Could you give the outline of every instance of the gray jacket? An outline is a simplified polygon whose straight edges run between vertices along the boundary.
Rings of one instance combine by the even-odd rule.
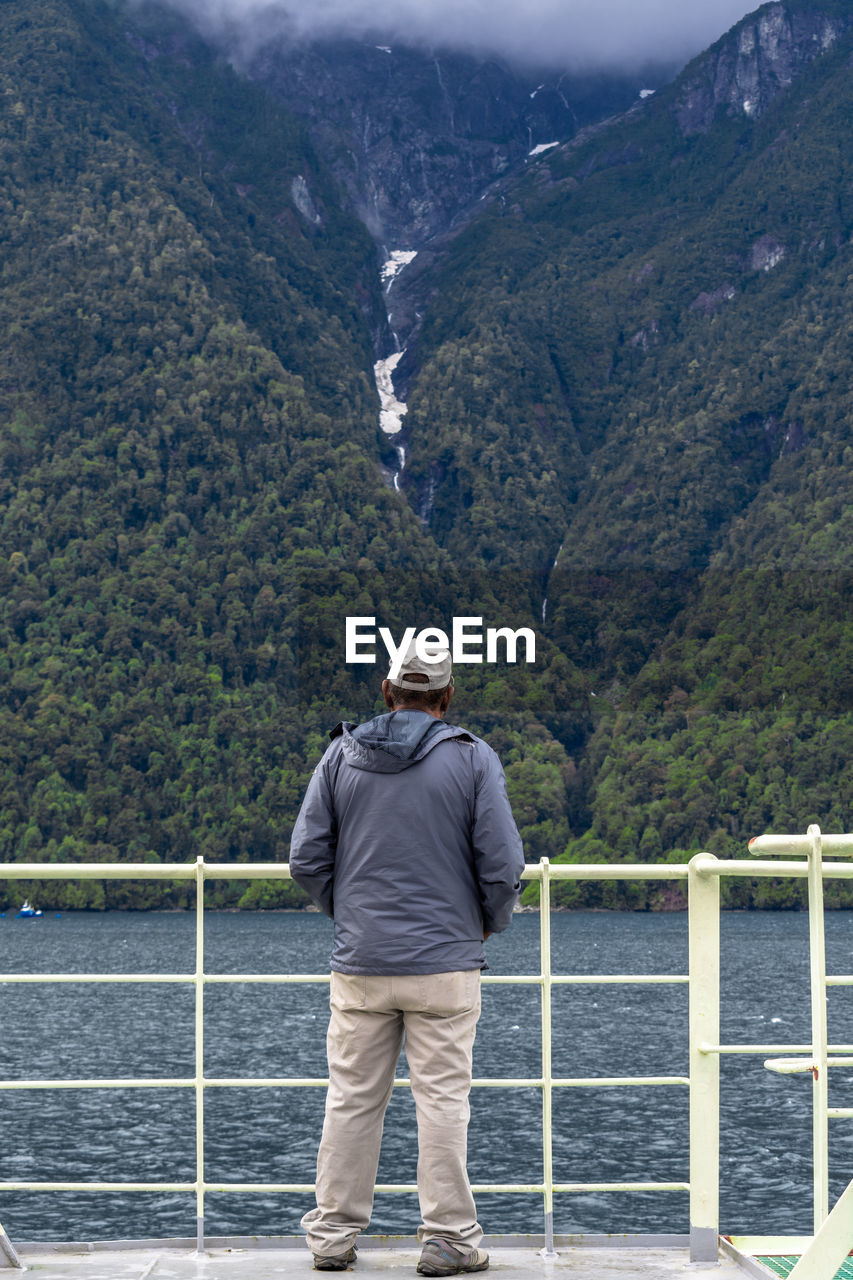
[[[290,874],[336,924],[331,969],[354,974],[418,974],[484,967],[483,933],[502,931],[509,925],[524,863],[521,841],[508,802],[503,770],[494,751],[478,737],[417,710],[403,709],[379,716],[362,725],[339,724],[309,784],[291,839]]]

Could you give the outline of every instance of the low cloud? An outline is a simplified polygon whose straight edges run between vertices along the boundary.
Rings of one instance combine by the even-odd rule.
[[[189,13],[208,31],[230,32],[234,38],[256,45],[285,30],[301,40],[346,35],[392,45],[393,41],[472,50],[544,66],[571,66],[576,68],[633,67],[686,61],[718,38],[754,6],[740,0],[607,0],[295,0],[280,6],[265,0],[173,0],[176,6]]]

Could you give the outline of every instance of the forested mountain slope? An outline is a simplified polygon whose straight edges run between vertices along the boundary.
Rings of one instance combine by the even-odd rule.
[[[505,566],[536,557],[546,579],[548,636],[586,673],[598,723],[582,762],[590,828],[568,851],[575,858],[656,857],[674,847],[734,851],[748,834],[770,827],[798,829],[818,818],[834,830],[850,825],[850,766],[851,366],[848,335],[851,215],[851,41],[848,15],[816,16],[809,5],[770,5],[686,70],[674,85],[590,140],[549,153],[532,173],[453,244],[419,348],[419,370],[410,393],[411,461],[406,475],[414,499],[440,543]],[[732,49],[752,49],[754,101],[733,98],[730,83],[701,118],[695,100]],[[769,57],[799,31],[813,57],[776,59],[769,87],[762,78]]]
[[[343,212],[339,192],[294,119],[237,77],[176,19],[140,28],[96,0],[17,0],[0,8],[4,341],[0,350],[0,627],[0,848],[4,859],[286,859],[290,824],[327,729],[342,715],[365,716],[376,704],[376,673],[343,664],[344,615],[374,613],[393,626],[436,621],[435,600],[459,614],[472,612],[471,588],[382,478],[370,336],[381,308],[375,249],[359,223]],[[558,844],[569,834],[560,779],[568,758],[532,710],[524,710],[525,735],[503,716],[504,745],[514,745],[524,789],[526,760],[542,757],[546,788],[537,787],[528,825],[551,815]],[[164,900],[160,887],[40,887],[39,901],[76,905]],[[557,652],[553,694],[534,688],[531,703],[566,705],[564,662]],[[525,707],[525,678],[499,705]],[[488,583],[481,598],[500,612]],[[244,892],[222,885],[223,901]]]
[[[4,234],[2,390],[2,755],[2,845],[4,858],[270,856],[282,848],[278,819],[293,807],[290,774],[304,772],[306,727],[279,713],[298,683],[289,603],[298,589],[300,559],[343,545],[350,562],[377,540],[405,564],[417,525],[367,460],[375,444],[375,396],[369,376],[372,357],[359,301],[373,306],[373,248],[360,226],[340,212],[336,188],[317,165],[298,125],[252,93],[179,25],[163,32],[161,47],[139,43],[106,6],[27,1],[2,6],[2,189]],[[315,211],[307,217],[291,196],[298,178]]]
[[[168,12],[120,12],[95,0],[8,0],[0,9],[0,206],[3,222],[0,387],[0,858],[286,860],[290,825],[329,726],[373,711],[381,667],[346,666],[343,649],[345,615],[375,616],[395,632],[480,614],[485,626],[536,627],[537,663],[461,668],[454,711],[500,750],[528,853],[586,860],[681,858],[702,846],[727,855],[761,829],[850,828],[850,358],[849,353],[851,37],[846,5],[799,0],[765,7],[640,106],[504,173],[477,217],[436,245],[418,286],[428,303],[409,363],[408,461],[400,494],[389,487],[372,366],[386,329],[376,246],[303,125]],[[44,905],[181,902],[182,892],[117,885],[38,889]],[[216,901],[283,902],[289,892],[221,883]],[[658,890],[617,901],[654,906]]]

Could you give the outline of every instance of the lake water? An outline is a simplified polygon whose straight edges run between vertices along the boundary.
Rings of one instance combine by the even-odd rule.
[[[4,985],[1,989],[0,1078],[193,1076],[193,993],[187,986]],[[194,1176],[194,1100],[191,1090],[6,1092],[0,1113],[0,1180],[191,1180]],[[811,1231],[811,1078],[775,1076],[753,1057],[723,1060],[722,1228],[732,1232]],[[554,1091],[554,1162],[558,1181],[688,1180],[688,1101],[685,1087]],[[577,987],[554,989],[554,1076],[687,1074],[687,989],[679,986]],[[194,915],[163,913],[80,913],[29,921],[0,918],[0,972],[191,972],[194,966]],[[723,1042],[809,1042],[808,919],[801,914],[723,913]],[[206,1071],[209,1076],[324,1076],[327,991],[323,986],[207,986],[205,997]],[[206,1176],[223,1181],[312,1182],[323,1106],[323,1089],[212,1089],[206,1092]],[[0,1220],[14,1240],[193,1236],[196,1205],[193,1194],[5,1193],[0,1186]],[[687,972],[687,915],[579,912],[552,916],[553,973]],[[332,925],[316,913],[209,914],[205,918],[207,973],[326,972]],[[473,1182],[523,1182],[541,1179],[541,1104],[538,1090],[473,1090],[469,1170]],[[535,1077],[540,1071],[540,1013],[537,987],[486,987],[475,1055],[475,1076]],[[558,1232],[687,1231],[687,1193],[557,1195],[554,1226]],[[206,1201],[208,1235],[295,1233],[310,1196],[210,1194]],[[409,1091],[396,1089],[387,1116],[379,1182],[415,1182],[416,1142]],[[537,973],[539,917],[520,914],[508,932],[487,944],[491,974]],[[531,1194],[478,1196],[479,1218],[489,1233],[541,1231],[542,1198]],[[410,1234],[419,1220],[414,1196],[379,1195],[371,1230]],[[830,1122],[833,1195],[853,1176],[853,1121]],[[827,915],[829,972],[850,972],[853,912]],[[830,1041],[853,1044],[853,988],[829,991]],[[853,1070],[837,1069],[831,1077],[831,1105],[853,1106]]]

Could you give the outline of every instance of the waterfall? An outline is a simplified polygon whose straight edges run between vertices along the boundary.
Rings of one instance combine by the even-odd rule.
[[[379,426],[385,435],[391,437],[399,435],[403,427],[403,419],[407,412],[407,405],[396,396],[393,380],[393,374],[403,355],[397,333],[392,330],[396,350],[392,354],[374,363],[374,375],[380,402]],[[381,269],[380,274],[387,297],[398,274],[415,258],[417,250],[396,250],[391,252]],[[400,478],[405,467],[407,454],[406,445],[397,441],[394,445],[399,464],[398,468],[393,474],[392,482],[395,490],[400,493]],[[390,325],[391,314],[388,310],[388,320]]]

